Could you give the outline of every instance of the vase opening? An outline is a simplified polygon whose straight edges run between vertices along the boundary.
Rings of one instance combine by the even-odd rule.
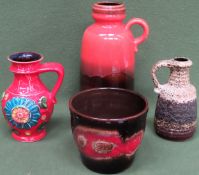
[[[174,59],[175,61],[184,62],[189,60],[186,58],[176,58]]]
[[[15,53],[10,56],[9,57],[8,59],[12,62],[34,62],[42,59],[42,56],[40,54],[32,52],[18,52],[20,53]]]
[[[101,2],[97,3],[98,5],[107,6],[117,6],[122,4],[123,3],[115,2]]]
[[[98,2],[93,5],[93,11],[96,15],[96,13],[99,14],[110,14],[108,15],[112,14],[110,15],[116,14],[114,15],[118,14],[117,15],[125,14],[125,7],[124,3],[116,2],[111,2],[106,1],[102,2]]]

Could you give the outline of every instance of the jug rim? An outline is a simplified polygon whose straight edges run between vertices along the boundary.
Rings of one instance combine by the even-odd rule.
[[[7,55],[7,60],[13,63],[22,64],[36,63],[41,61],[45,58],[44,57],[42,54],[32,51],[26,51],[22,52],[15,52],[11,54],[8,57]],[[25,58],[27,59],[28,56],[30,58],[28,59],[30,60],[25,60]]]
[[[121,14],[125,13],[125,4],[123,2],[115,1],[101,1],[94,3],[92,7],[93,13],[111,14]]]
[[[173,66],[176,67],[180,67],[185,68],[183,67],[188,67],[192,66],[193,63],[192,63],[191,59],[185,56],[177,56],[171,59],[172,63],[173,61]]]

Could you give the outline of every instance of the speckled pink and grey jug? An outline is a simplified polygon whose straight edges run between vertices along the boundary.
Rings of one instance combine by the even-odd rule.
[[[178,57],[173,59],[160,61],[155,64],[152,69],[152,76],[155,87],[154,91],[158,94],[158,98],[156,106],[155,117],[154,123],[156,132],[159,135],[165,138],[175,140],[184,140],[192,136],[196,129],[197,105],[196,88],[190,83],[189,72],[192,62],[190,59],[182,57]],[[170,70],[170,76],[168,82],[165,84],[160,84],[156,76],[156,71],[162,67],[168,67]]]

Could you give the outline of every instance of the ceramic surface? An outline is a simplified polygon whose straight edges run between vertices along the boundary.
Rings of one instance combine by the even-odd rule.
[[[83,163],[91,170],[102,173],[115,173],[123,170],[130,165],[134,157],[135,153],[139,147],[143,139],[146,121],[146,117],[148,109],[147,101],[141,96],[133,92],[122,89],[108,88],[97,88],[95,89],[85,90],[72,97],[69,102],[69,108],[71,112],[71,123],[74,139],[80,152]]]
[[[56,94],[62,83],[64,75],[64,69],[62,65],[58,63],[45,63],[41,64],[41,60],[44,58],[40,54],[32,52],[21,52],[12,54],[8,59],[11,63],[10,70],[14,75],[14,79],[10,86],[6,89],[2,96],[2,107],[3,113],[9,125],[12,129],[12,137],[16,140],[24,142],[32,142],[40,140],[45,137],[46,133],[46,125],[50,119],[53,111],[54,105],[56,102]],[[51,92],[45,85],[44,85],[39,76],[39,74],[47,72],[55,72],[58,76],[57,82]]]
[[[197,117],[197,100],[196,89],[190,82],[189,72],[192,62],[190,59],[182,57],[178,57],[168,60],[164,60],[160,61],[154,65],[152,69],[152,73],[153,81],[155,85],[155,92],[158,93],[158,97],[155,114],[155,128],[157,133],[161,136],[169,139],[178,140],[183,140],[191,137],[194,133],[196,129]],[[156,71],[162,67],[168,67],[170,70],[170,74],[169,79],[167,84],[161,85],[158,81],[156,75]]]
[[[81,57],[81,89],[86,89],[96,87],[119,87],[123,88],[132,89],[133,87],[134,74],[135,64],[135,54],[138,50],[138,45],[145,41],[149,34],[149,28],[147,24],[143,19],[139,18],[133,18],[125,24],[123,21],[125,18],[125,6],[123,3],[109,2],[98,2],[93,5],[92,10],[92,17],[94,18],[95,22],[86,29],[83,36],[82,40]],[[134,38],[131,29],[135,25],[139,25],[144,30],[141,36]]]

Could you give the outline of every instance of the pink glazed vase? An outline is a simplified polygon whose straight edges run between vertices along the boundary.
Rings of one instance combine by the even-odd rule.
[[[129,20],[126,24],[122,22],[125,18],[125,6],[123,3],[111,2],[96,2],[92,7],[92,17],[94,18],[95,22],[86,29],[83,36],[82,40],[81,57],[81,74],[80,87],[82,90],[85,89],[97,87],[118,87],[122,88],[133,89],[134,76],[135,60],[135,54],[138,50],[138,46],[148,37],[149,33],[149,28],[147,24],[143,19],[139,18],[133,18]],[[135,38],[132,34],[131,29],[134,25],[138,25],[142,27],[143,31],[142,35]]]
[[[62,83],[64,76],[64,69],[61,64],[52,62],[40,64],[44,57],[38,53],[30,52],[21,52],[19,53],[15,53],[8,57],[8,59],[11,63],[10,70],[14,75],[14,79],[10,86],[3,92],[2,99],[2,109],[4,116],[12,130],[12,136],[15,140],[23,142],[32,142],[40,140],[46,136],[46,125],[50,119],[53,111],[54,105],[56,102],[56,94]],[[44,85],[39,76],[40,74],[47,72],[53,72],[57,73],[58,77],[57,81],[52,91],[49,91],[47,87]]]

